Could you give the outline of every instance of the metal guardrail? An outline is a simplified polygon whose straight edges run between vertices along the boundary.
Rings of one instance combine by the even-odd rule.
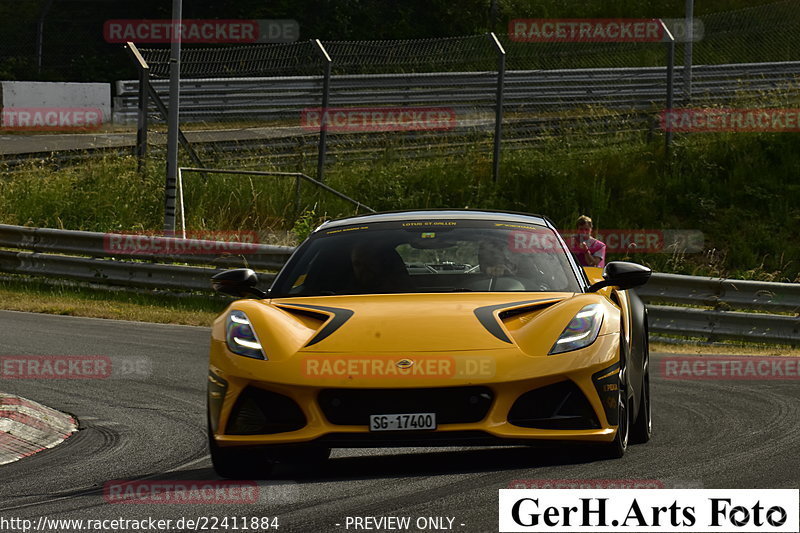
[[[109,239],[121,235],[90,232],[0,225],[0,247],[12,250],[0,250],[0,272],[60,278],[114,286],[189,291],[210,291],[210,276],[224,269],[247,266],[262,271],[279,271],[294,249],[289,246],[250,245],[246,253],[200,254],[153,254],[154,246],[163,246],[168,240],[172,247],[214,248],[224,244],[233,249],[236,244],[192,239],[176,239],[136,234],[134,245],[149,251],[137,253],[121,253],[109,244]],[[752,342],[800,345],[800,284],[761,282],[655,273],[648,284],[636,290],[648,306],[650,334],[700,338],[706,341],[732,340]],[[270,283],[275,274],[271,272],[259,275],[266,286]],[[174,263],[209,266],[189,266]]]
[[[539,109],[554,110],[592,106],[602,106],[612,109],[643,110],[664,107],[664,83],[666,67],[643,67],[639,68],[604,68],[555,70],[506,71],[504,85],[504,112],[524,112]],[[496,72],[440,72],[423,73],[348,75],[331,76],[331,106],[449,106],[459,113],[472,113],[477,108],[493,109],[497,87]],[[271,119],[298,119],[303,108],[318,107],[323,81],[321,76],[187,79],[181,82],[181,116],[184,121],[202,121],[214,118]],[[692,70],[692,100],[706,102],[723,101],[748,93],[752,96],[774,89],[798,90],[796,77],[800,74],[800,62],[695,65]],[[129,123],[136,121],[139,93],[137,80],[124,80],[115,83],[114,121]],[[168,80],[150,80],[156,92],[164,97],[168,91]],[[682,79],[682,67],[675,67],[676,80]]]
[[[210,291],[210,276],[220,271],[231,268],[248,267],[263,271],[277,271],[283,266],[293,251],[292,247],[244,243],[231,243],[198,239],[181,239],[137,234],[133,235],[0,225],[0,248],[13,248],[0,252],[0,272],[70,279],[85,282],[130,287],[195,291]],[[275,274],[262,274],[262,281],[271,282]],[[209,266],[188,266],[175,263]]]
[[[210,286],[210,277],[224,269],[204,268],[161,264],[128,262],[109,259],[101,259],[34,253],[0,251],[0,271],[19,274],[60,278],[98,284],[140,288],[180,290],[185,291],[208,291]],[[265,281],[270,281],[275,276],[262,276]]]
[[[751,281],[669,274],[655,274],[644,287],[636,290],[643,299],[665,303],[715,307],[721,310],[748,309],[777,312],[800,313],[800,283],[784,283]]]
[[[646,285],[636,290],[647,304],[650,320],[650,333],[700,338],[710,342],[728,340],[800,345],[800,284],[765,282],[668,274],[654,274]]]
[[[800,345],[800,319],[796,316],[787,316],[741,312],[721,311],[654,305],[648,305],[650,333],[674,335],[697,338],[710,342],[725,340],[733,340],[759,343]]]
[[[664,90],[665,67],[505,71],[503,88],[503,148],[509,150],[529,147],[533,143],[556,138],[576,127],[585,134],[571,142],[591,146],[597,137],[615,132],[615,142],[626,142],[623,136],[640,135],[658,128],[654,113],[665,107]],[[210,153],[229,168],[263,159],[280,168],[290,168],[316,150],[318,131],[300,127],[300,110],[319,106],[323,80],[320,76],[183,79],[180,98],[183,121],[213,121],[223,128],[225,121],[290,120],[294,126],[262,127],[192,131],[185,133],[192,146],[201,151],[203,160]],[[404,159],[463,153],[464,148],[483,144],[490,147],[496,101],[496,72],[475,72],[344,75],[331,77],[330,106],[449,106],[459,115],[455,128],[445,131],[416,131],[392,147]],[[800,61],[693,66],[692,101],[697,105],[724,103],[739,98],[756,97],[777,89],[787,95],[800,93]],[[339,132],[327,134],[329,160],[372,160],[386,148],[383,136],[358,132]],[[115,82],[114,121],[129,123],[136,122],[140,81],[128,80]],[[58,162],[76,161],[93,156],[75,148],[57,151],[43,150],[0,158],[6,167],[12,170],[33,157],[46,157]],[[121,147],[86,147],[86,151],[126,153],[137,146],[132,140]],[[151,80],[154,95],[166,96],[168,89],[166,80]],[[165,110],[159,111],[151,96],[150,119],[159,121]],[[158,148],[165,142],[163,135],[151,132],[151,146]],[[676,84],[682,80],[682,67],[675,67]]]
[[[94,258],[123,258],[127,260],[158,261],[164,263],[185,263],[195,265],[210,265],[227,268],[234,268],[242,266],[266,270],[279,270],[293,252],[293,247],[243,243],[226,243],[211,240],[170,238],[140,234],[122,234],[26,227],[0,224],[0,248],[10,248],[26,250],[30,252],[88,256]],[[158,250],[165,248],[176,250],[194,250],[198,253],[166,253]],[[231,250],[230,252],[210,253],[213,249]],[[115,239],[128,241],[117,244]]]

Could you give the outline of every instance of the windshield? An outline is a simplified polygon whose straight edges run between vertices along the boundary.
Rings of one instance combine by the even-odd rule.
[[[579,292],[579,286],[562,245],[555,233],[546,227],[529,224],[512,224],[470,220],[385,222],[321,230],[304,243],[275,282],[271,292],[272,297],[360,294],[459,292],[469,291],[510,292],[550,291],[557,292]]]

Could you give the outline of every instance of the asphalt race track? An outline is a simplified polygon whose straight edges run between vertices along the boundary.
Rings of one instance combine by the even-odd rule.
[[[323,470],[281,468],[270,482],[263,482],[258,502],[229,505],[110,504],[103,497],[103,485],[110,480],[217,480],[208,458],[204,409],[208,336],[207,328],[159,325],[1,311],[0,355],[96,355],[152,361],[152,374],[106,379],[0,379],[0,391],[23,396],[77,416],[83,429],[58,447],[0,468],[0,517],[36,520],[40,517],[86,519],[196,518],[201,516],[278,517],[281,531],[345,531],[345,517],[389,516],[434,517],[452,517],[454,531],[496,531],[498,527],[498,489],[507,488],[514,480],[557,479],[661,480],[665,486],[707,488],[796,488],[800,479],[800,389],[797,381],[678,381],[661,379],[657,372],[660,355],[653,354],[654,439],[647,445],[633,446],[622,460],[601,460],[582,450],[517,448],[465,449],[336,450]]]

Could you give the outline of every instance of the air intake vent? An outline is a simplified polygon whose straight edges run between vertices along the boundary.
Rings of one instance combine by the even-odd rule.
[[[248,386],[240,395],[229,418],[225,434],[234,435],[251,435],[280,433],[299,430],[305,426],[307,422],[304,414],[300,408],[292,399],[280,394]]]
[[[518,398],[509,412],[508,422],[516,426],[541,429],[560,429],[565,430],[596,429],[600,427],[598,419],[588,400],[576,384],[571,381],[564,381],[527,392]]]

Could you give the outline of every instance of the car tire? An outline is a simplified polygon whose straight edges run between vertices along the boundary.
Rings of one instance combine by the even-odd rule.
[[[628,394],[629,389],[630,391],[625,363],[624,356],[621,361],[617,402],[617,412],[618,428],[615,437],[613,441],[604,445],[602,449],[602,456],[606,458],[620,458],[624,456],[628,446],[630,435],[630,414],[629,409],[630,405]]]
[[[618,417],[619,423],[617,432],[614,439],[611,443],[606,444],[603,450],[603,456],[607,458],[619,458],[623,457],[627,449],[629,438],[629,430],[630,428],[628,407],[629,403],[627,400],[625,391],[621,389],[618,398]]]
[[[652,417],[650,397],[649,358],[646,354],[642,379],[641,394],[639,412],[630,430],[630,442],[636,444],[640,444],[648,442],[652,435]]]

